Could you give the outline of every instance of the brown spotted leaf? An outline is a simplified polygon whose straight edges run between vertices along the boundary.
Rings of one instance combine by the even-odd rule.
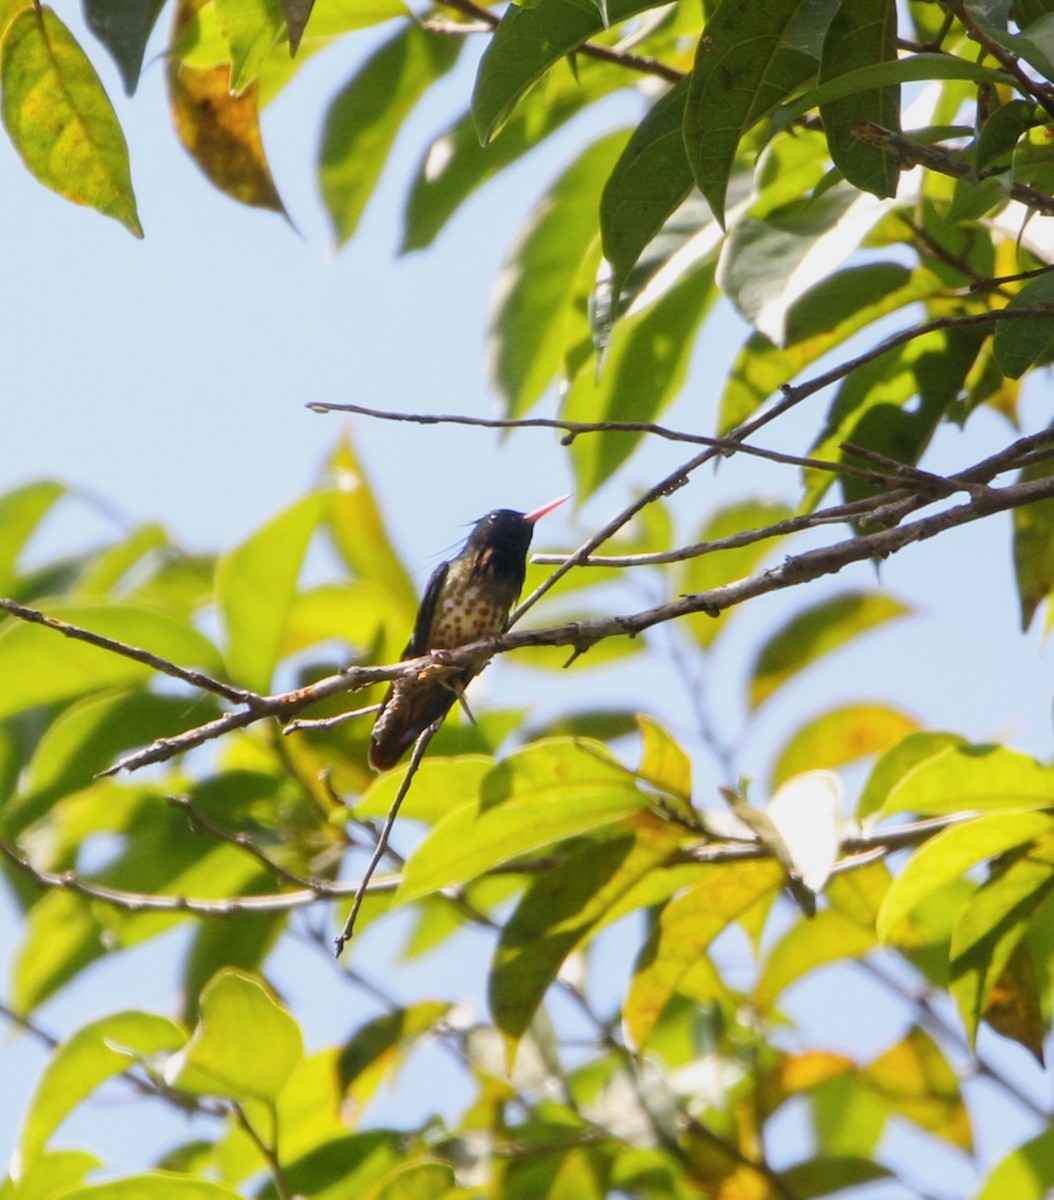
[[[256,84],[252,84],[238,96],[229,93],[230,71],[227,65],[202,69],[190,67],[173,57],[169,61],[167,74],[172,115],[177,134],[190,155],[209,180],[221,191],[241,203],[286,214],[267,163],[259,126]],[[177,39],[201,6],[201,0],[181,0],[176,13],[173,40]]]

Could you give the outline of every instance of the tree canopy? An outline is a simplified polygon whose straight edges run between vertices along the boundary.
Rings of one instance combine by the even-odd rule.
[[[363,420],[480,426],[525,439],[556,431],[580,502],[606,488],[618,511],[579,545],[534,554],[512,627],[483,650],[554,680],[579,675],[586,695],[538,717],[502,693],[453,715],[397,769],[377,775],[366,766],[371,714],[391,680],[452,671],[480,648],[403,658],[420,598],[372,486],[380,467],[340,437],[319,484],[232,548],[191,555],[154,523],[68,557],[33,553],[40,526],[71,500],[70,484],[36,479],[0,495],[0,868],[24,927],[1,1010],[11,1025],[50,1044],[0,1200],[269,1198],[787,1200],[842,1194],[945,1196],[942,1153],[973,1163],[971,1196],[1040,1198],[1054,1188],[1054,1113],[1033,1097],[1051,1017],[1054,925],[1054,767],[1018,748],[921,722],[897,690],[896,653],[883,679],[780,729],[771,762],[745,764],[741,741],[773,714],[772,699],[859,639],[897,628],[912,606],[886,586],[880,564],[985,521],[1007,531],[1022,632],[1046,620],[1054,577],[1054,435],[1024,391],[1053,360],[1054,3],[1049,0],[675,0],[545,0],[496,8],[458,0],[411,12],[400,0],[176,0],[162,33],[163,0],[85,0],[88,50],[51,6],[1,0],[0,76],[4,129],[40,183],[142,235],[131,149],[92,60],[107,54],[132,95],[149,46],[162,44],[174,131],[210,183],[240,204],[285,212],[260,131],[259,113],[332,41],[368,37],[370,47],[323,114],[317,161],[319,191],[338,246],[353,237],[394,145],[444,76],[475,80],[461,117],[424,144],[404,201],[402,251],[427,251],[465,202],[566,127],[580,143],[506,252],[485,343],[500,414],[404,412],[317,401]],[[878,1049],[834,1050],[788,1015],[787,998],[805,980],[842,972],[898,1008],[899,1032]],[[59,1129],[110,1087],[130,1092],[174,1131],[165,1157],[118,1176]],[[272,964],[298,954],[306,978],[368,998],[376,1014],[319,1046],[310,1011],[272,985]],[[730,304],[750,329],[710,407],[666,425],[691,361]],[[737,623],[769,597],[769,624],[749,645],[734,737],[715,716],[706,681]],[[178,959],[179,993],[163,1013],[143,1006],[121,954],[156,938]],[[429,1045],[444,1098],[378,1125],[370,1106]],[[600,667],[649,676],[661,660],[684,687],[660,712],[608,703]],[[112,979],[112,1011],[53,1037],[38,1010],[89,977]],[[377,931],[426,968],[427,987],[408,999],[371,975],[359,947]],[[1015,1111],[1023,1133],[995,1162],[978,1158],[979,1077]],[[629,466],[656,440],[675,446],[677,464],[634,493]],[[596,116],[617,91],[639,96],[639,123],[611,133]],[[959,432],[981,426],[985,450],[948,470]],[[472,1008],[454,962],[485,973],[485,1007]],[[779,497],[751,483],[758,460],[781,481]],[[933,1163],[894,1136],[907,1125],[932,1149]],[[304,565],[321,546],[327,567],[321,580]],[[700,784],[702,760],[722,786]]]

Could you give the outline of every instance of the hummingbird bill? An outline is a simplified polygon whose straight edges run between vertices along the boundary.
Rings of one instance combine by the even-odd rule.
[[[496,509],[477,521],[460,554],[438,566],[429,580],[403,660],[424,656],[434,650],[448,650],[505,633],[511,611],[520,596],[526,572],[526,558],[536,521],[569,498],[564,495],[527,514],[508,509]],[[369,752],[369,764],[379,772],[394,767],[426,728],[445,715],[490,658],[484,654],[455,672],[425,672],[395,680],[389,688],[373,727]]]

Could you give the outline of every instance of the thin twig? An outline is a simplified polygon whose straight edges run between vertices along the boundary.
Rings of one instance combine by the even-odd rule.
[[[442,723],[442,716],[423,731],[416,740],[406,773],[393,800],[373,853],[356,892],[348,917],[341,931],[334,940],[336,958],[340,957],[345,945],[353,936],[356,919],[368,889],[371,878],[387,848],[389,838],[401,805],[408,792],[429,744]]]
[[[0,599],[0,609],[26,622],[44,626],[71,638],[136,661],[154,670],[178,679],[202,690],[210,692],[236,703],[252,703],[255,698],[254,694],[216,679],[200,671],[179,666],[153,653],[121,642],[50,616],[9,599]]]

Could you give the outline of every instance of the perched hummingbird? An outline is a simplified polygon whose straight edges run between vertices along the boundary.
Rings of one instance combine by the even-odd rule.
[[[509,614],[521,591],[526,572],[526,558],[536,521],[569,498],[565,495],[527,514],[507,509],[494,510],[477,522],[462,551],[454,558],[439,565],[430,578],[403,659],[416,658],[435,650],[450,649],[501,634],[506,629]],[[483,655],[454,674],[408,676],[392,682],[372,730],[369,764],[378,771],[392,768],[427,727],[448,712],[473,677],[485,666],[489,656]]]

